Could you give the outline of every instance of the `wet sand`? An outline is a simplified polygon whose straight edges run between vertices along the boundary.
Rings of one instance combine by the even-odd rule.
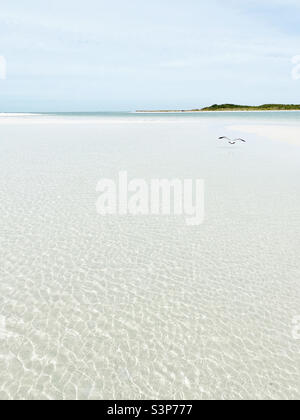
[[[300,127],[298,126],[274,125],[251,125],[233,126],[228,128],[235,131],[248,133],[255,134],[263,138],[267,138],[271,140],[281,141],[292,144],[296,145],[300,145]]]

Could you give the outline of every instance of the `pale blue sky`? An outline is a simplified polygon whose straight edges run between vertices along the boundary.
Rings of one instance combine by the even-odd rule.
[[[4,56],[7,62],[7,79],[0,81],[0,111],[72,111],[133,110],[141,108],[190,108],[225,102],[255,104],[270,102],[300,103],[300,81],[292,78],[292,57],[300,54],[300,0],[150,0],[109,0],[52,0],[48,2],[37,0],[2,0],[0,12],[0,56]]]

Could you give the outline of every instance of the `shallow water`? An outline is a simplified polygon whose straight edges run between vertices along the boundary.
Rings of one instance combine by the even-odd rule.
[[[263,117],[249,114],[204,117],[181,115],[110,115],[10,117],[0,124],[0,399],[31,399],[154,399],[158,398],[217,399],[222,398],[239,399],[300,398],[300,341],[293,338],[293,317],[300,315],[300,164],[300,147],[247,135],[248,144],[231,147],[216,140],[219,135],[237,135],[226,128],[227,124],[263,121],[298,124],[298,113],[271,113]],[[127,170],[131,178],[204,178],[206,185],[206,216],[204,225],[192,227],[186,225],[182,217],[132,216],[101,217],[96,213],[97,183],[101,177],[116,177],[120,170]]]

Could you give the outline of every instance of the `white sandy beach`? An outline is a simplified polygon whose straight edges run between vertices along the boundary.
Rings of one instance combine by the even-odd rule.
[[[254,134],[262,138],[266,138],[272,140],[281,141],[292,144],[296,145],[300,145],[300,129],[299,125],[297,126],[277,125],[271,124],[273,125],[242,125],[227,127],[230,129],[237,132],[241,133],[241,132]]]
[[[250,122],[235,115],[229,118],[149,117],[48,117],[0,118],[0,322],[0,399],[247,399],[300,399],[300,342],[293,337],[293,319],[300,314],[300,173],[300,155],[297,122],[285,123],[285,117],[272,117],[269,122],[254,119]],[[96,212],[96,185],[100,178],[114,178],[120,170],[127,170],[130,176],[146,179],[159,178],[204,178],[206,186],[205,224],[194,227],[187,226],[182,217],[142,216],[123,216],[101,217]],[[246,136],[247,143],[231,146],[216,139],[221,135]]]

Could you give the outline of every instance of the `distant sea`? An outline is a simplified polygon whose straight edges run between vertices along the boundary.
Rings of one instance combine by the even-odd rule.
[[[180,120],[185,119],[206,120],[207,119],[211,120],[218,119],[227,120],[232,119],[257,120],[285,121],[300,122],[300,111],[252,111],[242,112],[236,111],[232,112],[228,111],[218,112],[165,112],[167,113],[159,112],[142,112],[68,112],[33,112],[27,113],[23,112],[17,113],[0,113],[0,117],[31,117],[35,116],[71,118],[77,118],[81,117],[90,118],[111,118],[150,119],[156,118],[169,120],[172,119]]]

